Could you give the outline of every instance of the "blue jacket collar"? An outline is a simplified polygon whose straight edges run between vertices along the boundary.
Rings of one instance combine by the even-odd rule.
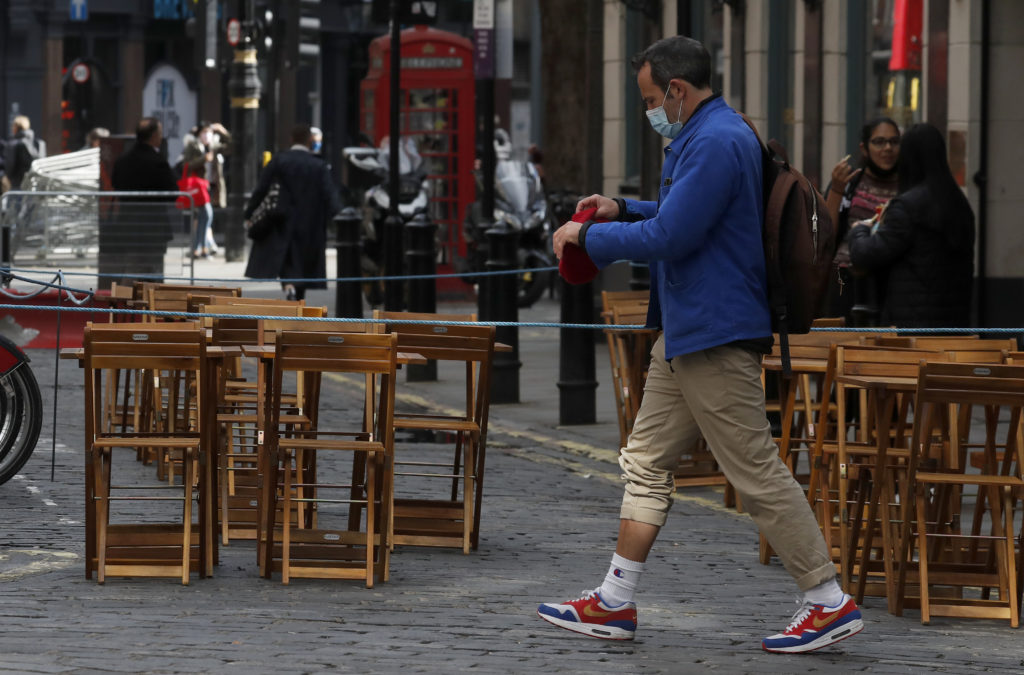
[[[720,92],[713,94],[699,103],[696,109],[684,125],[680,133],[665,149],[666,154],[670,152],[678,153],[699,128],[704,120],[715,110],[728,107]]]

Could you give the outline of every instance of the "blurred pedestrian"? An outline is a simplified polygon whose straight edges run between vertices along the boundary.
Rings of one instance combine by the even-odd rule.
[[[83,149],[99,148],[101,141],[101,139],[109,137],[110,133],[108,129],[101,127],[95,127],[87,133]]]
[[[901,327],[967,327],[970,322],[975,230],[974,216],[967,198],[953,176],[948,163],[945,144],[941,132],[933,125],[922,123],[911,126],[902,137],[898,168],[900,189],[879,217],[855,222],[848,235],[850,255],[853,265],[886,274],[887,279],[881,305],[881,323]]]
[[[13,119],[10,138],[5,145],[4,152],[4,162],[5,174],[10,184],[10,189],[15,190],[21,189],[24,176],[28,173],[34,160],[47,156],[46,143],[41,139],[35,137],[29,118],[23,115],[18,115]]]
[[[212,238],[211,230],[213,215],[212,205],[210,201],[209,184],[205,177],[206,173],[206,164],[201,159],[184,165],[181,178],[178,182],[178,186],[181,191],[188,192],[192,197],[191,201],[179,198],[179,207],[189,208],[194,206],[196,218],[193,231],[192,250],[192,258],[209,258],[215,251],[211,252],[209,242]]]
[[[872,218],[898,191],[897,161],[899,155],[900,133],[896,122],[887,117],[877,117],[864,124],[861,130],[858,168],[852,168],[847,154],[833,169],[830,183],[826,190],[826,204],[837,230],[837,241],[841,242],[834,261],[836,272],[831,278],[825,311],[826,316],[845,317],[848,325],[876,325],[881,279],[851,266],[848,246],[844,240],[852,222]]]
[[[287,216],[284,223],[253,243],[245,275],[251,278],[311,279],[311,282],[283,281],[282,286],[287,299],[304,299],[306,288],[326,288],[326,231],[329,221],[342,207],[339,195],[324,161],[313,155],[311,130],[308,125],[298,125],[291,132],[291,148],[275,155],[263,171],[244,212],[245,220],[249,220],[275,182],[280,185],[282,202]]]
[[[167,242],[173,238],[172,216],[174,195],[165,197],[124,197],[119,200],[115,227],[100,229],[100,252],[118,259],[126,272],[147,274],[150,280],[162,279]],[[172,169],[160,153],[163,131],[161,122],[153,117],[145,117],[136,126],[136,141],[130,150],[115,161],[112,173],[112,186],[115,191],[157,191],[178,192],[178,184]]]

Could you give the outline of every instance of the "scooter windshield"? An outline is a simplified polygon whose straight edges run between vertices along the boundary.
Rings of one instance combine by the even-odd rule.
[[[531,190],[533,186],[533,180],[520,162],[507,160],[498,162],[495,171],[495,185],[500,197],[507,203],[511,210],[517,214],[522,214],[528,211],[531,203]]]

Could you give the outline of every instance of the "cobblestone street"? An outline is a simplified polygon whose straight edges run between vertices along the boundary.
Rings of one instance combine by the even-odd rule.
[[[33,673],[188,672],[288,673],[347,672],[776,672],[963,673],[1024,671],[1020,633],[1003,622],[938,618],[923,627],[915,610],[901,618],[888,615],[880,598],[865,601],[865,632],[835,647],[809,656],[772,655],[760,651],[759,639],[784,627],[795,608],[796,588],[779,563],[764,567],[757,561],[757,533],[748,517],[722,507],[721,493],[706,488],[681,493],[650,559],[638,599],[640,625],[635,643],[604,643],[544,624],[534,613],[538,602],[569,599],[601,582],[613,549],[621,487],[614,459],[618,434],[608,384],[607,352],[598,344],[598,425],[559,428],[557,424],[557,330],[526,327],[521,330],[522,404],[492,406],[480,549],[466,557],[454,549],[399,548],[392,557],[391,580],[368,591],[359,582],[297,579],[287,586],[257,577],[254,543],[237,541],[221,549],[221,563],[212,579],[193,579],[187,587],[168,579],[110,579],[102,586],[84,577],[82,448],[83,414],[81,371],[71,362],[60,363],[55,480],[49,478],[55,360],[51,351],[29,353],[43,393],[46,415],[39,447],[21,475],[0,488],[0,513],[4,522],[0,556],[0,671]],[[443,377],[439,383],[402,383],[398,395],[428,405],[456,405],[458,384]],[[555,320],[558,305],[547,299],[520,315],[521,321]],[[348,395],[342,383],[325,381],[324,399],[342,405]],[[156,481],[153,469],[127,460],[139,481]]]

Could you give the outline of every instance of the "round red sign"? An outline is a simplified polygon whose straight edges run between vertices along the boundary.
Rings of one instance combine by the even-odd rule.
[[[90,69],[88,65],[84,63],[79,63],[72,67],[71,74],[73,81],[79,84],[84,84],[90,79]]]

